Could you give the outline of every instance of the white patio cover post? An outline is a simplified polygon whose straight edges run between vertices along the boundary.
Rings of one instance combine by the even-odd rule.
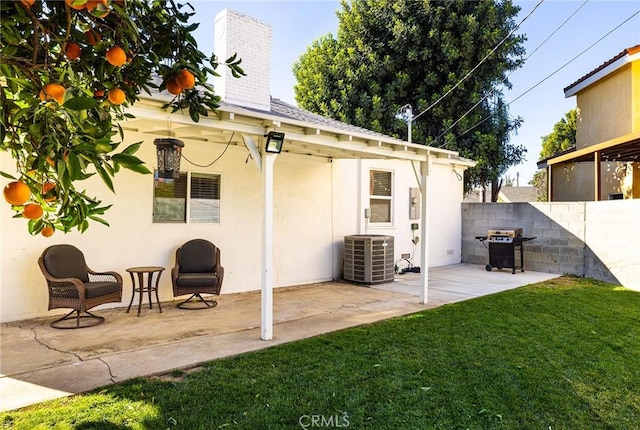
[[[262,155],[263,197],[262,253],[262,278],[261,301],[261,340],[272,340],[273,336],[273,167],[277,154],[265,152]]]
[[[420,162],[421,184],[422,197],[421,202],[421,245],[421,261],[420,265],[421,269],[420,282],[420,304],[424,304],[428,303],[428,283],[429,261],[429,222],[428,187],[428,178],[430,170],[430,155],[427,151],[426,160]]]

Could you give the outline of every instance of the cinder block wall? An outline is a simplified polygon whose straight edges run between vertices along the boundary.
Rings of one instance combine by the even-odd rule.
[[[620,200],[601,202],[586,202],[585,255],[585,276],[600,279],[607,280],[611,277],[618,280],[621,285],[640,290],[640,198],[631,200]]]
[[[474,237],[486,235],[488,229],[499,227],[523,227],[523,236],[536,236],[535,240],[524,243],[524,270],[585,276],[621,284],[629,288],[640,290],[640,200],[626,200],[591,202],[511,203],[462,203],[462,261],[471,264],[486,264],[488,260],[488,249]]]

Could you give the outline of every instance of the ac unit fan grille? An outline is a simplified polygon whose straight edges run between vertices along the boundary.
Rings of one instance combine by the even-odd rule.
[[[344,260],[344,276],[346,280],[362,283],[373,284],[377,283],[392,282],[395,274],[394,265],[394,240],[393,236],[376,235],[353,235],[345,237]]]

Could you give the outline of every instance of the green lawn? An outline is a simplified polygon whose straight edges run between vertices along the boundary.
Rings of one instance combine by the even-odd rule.
[[[640,293],[592,280],[567,277],[447,306],[388,321],[334,333],[208,363],[201,370],[184,374],[177,372],[165,378],[136,379],[81,395],[49,402],[0,415],[3,428],[32,429],[45,428],[68,429],[215,429],[344,428],[363,429],[640,429]]]

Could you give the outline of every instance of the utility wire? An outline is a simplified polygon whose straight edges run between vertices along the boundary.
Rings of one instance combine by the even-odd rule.
[[[637,15],[640,14],[640,10],[639,10],[633,14],[622,22],[599,39],[577,55],[567,62],[562,66],[540,81],[531,87],[514,99],[506,104],[506,106],[510,106],[513,103],[518,100],[541,84],[549,78],[554,75],[575,60],[581,56],[611,34]],[[492,115],[489,115],[468,129],[458,135],[458,137],[462,136],[471,131],[483,123],[487,120],[491,118]]]
[[[537,46],[524,60],[525,63],[530,58],[573,17],[587,4],[589,0],[585,0],[579,7]],[[432,141],[432,144],[436,142],[440,139],[484,101],[490,96],[495,93],[495,90],[491,90],[482,98],[468,110],[450,126]],[[515,70],[511,72],[500,81],[498,85],[504,83],[515,71]],[[479,123],[474,126],[475,127],[487,120],[489,118],[485,118]]]
[[[523,93],[507,104],[509,105],[519,99],[551,77],[575,60],[585,53],[612,33],[634,17],[640,13],[640,9],[638,11],[625,20],[620,24],[611,30],[599,39],[584,50],[575,56],[570,60],[543,79]]]
[[[193,162],[188,159],[183,155],[181,153],[181,157],[186,161],[191,164],[198,167],[204,168],[209,167],[219,160],[222,157],[229,147],[232,141],[235,134],[235,130],[231,136],[225,148],[219,156],[210,163],[205,165],[201,165]]]
[[[469,77],[492,55],[508,38],[512,36],[514,32],[518,30],[520,27],[535,11],[545,0],[540,0],[536,6],[530,11],[528,15],[523,18],[517,26],[513,28],[511,32],[500,41],[485,57],[462,78],[451,88],[443,95],[424,110],[417,115],[412,118],[413,121],[430,110],[434,107],[447,96],[455,89],[464,81]]]

